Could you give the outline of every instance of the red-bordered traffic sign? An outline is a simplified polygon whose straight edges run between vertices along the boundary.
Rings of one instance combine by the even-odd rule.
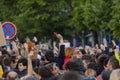
[[[2,25],[3,31],[6,39],[10,39],[14,38],[17,32],[16,26],[11,22],[4,22]]]

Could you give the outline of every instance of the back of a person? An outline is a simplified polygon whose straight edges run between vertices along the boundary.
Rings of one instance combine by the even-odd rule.
[[[117,70],[113,70],[110,76],[110,79],[108,80],[120,80],[120,69],[115,69]]]
[[[113,71],[109,70],[105,70],[101,73],[102,79],[103,80],[109,80],[111,72]]]
[[[70,71],[66,72],[62,75],[60,76],[58,80],[85,80],[83,79],[85,78],[78,73],[73,71]]]

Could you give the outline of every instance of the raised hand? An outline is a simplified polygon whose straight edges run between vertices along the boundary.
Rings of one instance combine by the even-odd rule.
[[[58,32],[54,32],[54,34],[60,41],[60,43],[63,43],[63,39],[62,35],[57,33]]]
[[[113,46],[117,46],[116,42],[113,40],[112,41]]]
[[[107,42],[106,38],[104,38],[103,43],[106,48],[107,46]]]
[[[28,58],[32,59],[34,55],[34,51],[30,51],[29,55],[28,53]]]

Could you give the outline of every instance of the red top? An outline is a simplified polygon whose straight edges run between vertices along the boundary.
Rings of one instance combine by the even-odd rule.
[[[63,69],[65,69],[66,63],[70,60],[72,59],[70,57],[66,57],[64,60]]]

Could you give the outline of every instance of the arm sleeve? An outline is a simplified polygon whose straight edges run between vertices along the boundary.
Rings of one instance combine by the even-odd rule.
[[[117,53],[115,53],[115,57],[119,62],[120,65],[120,55]]]
[[[62,68],[62,66],[64,62],[65,55],[64,48],[65,50],[65,45],[61,45],[60,47],[60,51],[58,59],[58,63],[61,70]]]

